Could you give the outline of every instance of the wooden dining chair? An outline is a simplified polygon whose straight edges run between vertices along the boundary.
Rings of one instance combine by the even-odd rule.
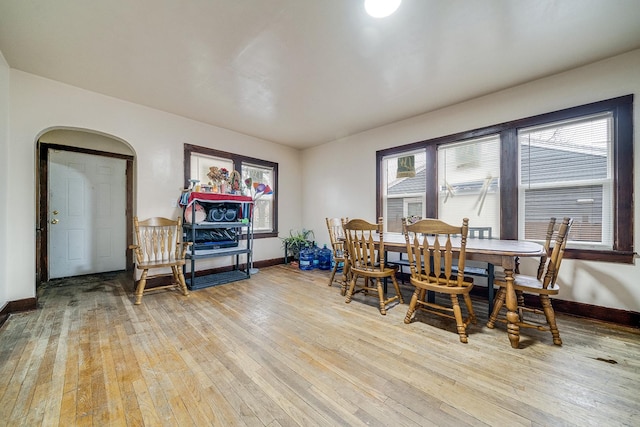
[[[180,217],[175,220],[159,217],[155,217],[140,221],[137,216],[133,218],[136,238],[136,244],[128,246],[133,250],[137,269],[143,270],[135,291],[135,305],[141,304],[148,276],[149,269],[171,269],[173,281],[169,285],[154,287],[153,290],[177,286],[186,297],[188,293],[182,268],[185,263],[186,249],[192,242],[182,242],[182,221]]]
[[[410,224],[403,220],[403,230],[405,237],[407,252],[411,273],[410,282],[415,287],[404,322],[410,324],[417,310],[428,312],[455,320],[461,343],[468,343],[468,338],[465,330],[469,323],[475,323],[476,319],[469,293],[473,286],[473,279],[464,275],[468,226],[468,219],[464,217],[462,227],[457,227],[436,219],[423,219],[415,223]],[[451,302],[451,308],[440,303],[428,301],[426,297],[428,291],[449,295]],[[458,296],[463,295],[468,314],[467,318],[463,318]],[[460,238],[459,253],[453,253],[451,238]]]
[[[556,223],[556,218],[551,218],[549,222],[544,245],[545,253],[541,258],[536,277],[517,273],[514,277],[514,289],[516,293],[519,318],[518,327],[533,328],[544,331],[551,331],[554,345],[562,345],[550,297],[559,293],[559,286],[556,281],[567,242],[567,237],[573,221],[571,218],[565,217],[561,223]],[[504,277],[496,277],[495,284],[500,287],[495,298],[493,310],[487,323],[488,328],[494,328],[496,320],[506,323],[506,318],[499,318],[499,314],[504,305],[506,297],[506,282]],[[538,296],[541,309],[525,305],[524,294],[533,294]],[[532,313],[536,315],[544,315],[547,322],[543,323],[533,320],[527,320],[523,317],[525,312]]]
[[[348,257],[346,247],[346,242],[341,218],[326,218],[326,222],[333,253],[334,263],[331,273],[328,285],[332,286],[334,282],[339,284],[341,288],[341,295],[346,295],[349,273]],[[336,279],[336,273],[342,266],[342,276],[338,279]]]
[[[397,267],[389,267],[385,265],[385,258],[383,224],[383,219],[379,218],[377,223],[371,223],[362,219],[342,220],[348,250],[350,279],[345,302],[350,303],[354,294],[360,292],[366,295],[374,293],[378,296],[380,313],[385,316],[387,305],[398,299],[400,303],[404,303],[396,278]],[[383,284],[383,279],[392,279],[396,294],[392,297],[387,297]],[[357,283],[359,278],[363,278],[362,284]]]

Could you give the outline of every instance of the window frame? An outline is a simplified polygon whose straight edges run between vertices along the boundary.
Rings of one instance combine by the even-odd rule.
[[[191,158],[192,154],[202,155],[227,159],[233,162],[235,168],[240,172],[243,163],[259,167],[271,168],[274,174],[272,187],[273,193],[273,216],[272,221],[273,227],[273,231],[256,231],[252,234],[254,239],[278,237],[278,163],[268,161],[260,159],[219,150],[185,143],[184,148],[184,188],[188,188],[191,172]]]
[[[376,216],[380,216],[383,211],[382,184],[382,161],[384,157],[419,149],[426,149],[427,162],[426,185],[426,217],[438,218],[437,165],[437,147],[444,144],[457,143],[466,140],[496,134],[500,135],[501,154],[500,179],[500,239],[518,240],[520,206],[519,205],[519,161],[518,130],[524,128],[606,112],[610,112],[613,117],[613,151],[612,155],[613,167],[613,250],[603,250],[567,248],[564,257],[592,261],[602,261],[622,263],[633,263],[635,254],[633,245],[634,231],[633,214],[634,210],[633,155],[633,94],[619,97],[476,129],[377,151],[376,156]]]

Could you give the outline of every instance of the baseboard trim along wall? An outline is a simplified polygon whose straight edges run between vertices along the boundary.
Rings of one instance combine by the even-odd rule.
[[[37,299],[34,297],[13,301],[9,301],[0,311],[0,328],[8,318],[10,314],[33,310],[37,309]]]

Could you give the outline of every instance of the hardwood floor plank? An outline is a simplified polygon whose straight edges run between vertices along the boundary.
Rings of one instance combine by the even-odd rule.
[[[112,330],[114,333],[110,340],[112,347],[112,354],[114,361],[114,371],[109,381],[117,384],[122,401],[122,407],[125,417],[126,425],[138,426],[143,425],[143,419],[135,390],[133,386],[134,382],[142,380],[139,364],[137,364],[125,326],[121,324],[117,324]]]

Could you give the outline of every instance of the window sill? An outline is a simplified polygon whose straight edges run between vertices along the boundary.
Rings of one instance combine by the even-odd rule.
[[[617,263],[633,264],[636,255],[635,252],[629,251],[615,251],[597,250],[575,249],[566,249],[564,255],[564,259],[576,259],[586,261],[597,261]]]

